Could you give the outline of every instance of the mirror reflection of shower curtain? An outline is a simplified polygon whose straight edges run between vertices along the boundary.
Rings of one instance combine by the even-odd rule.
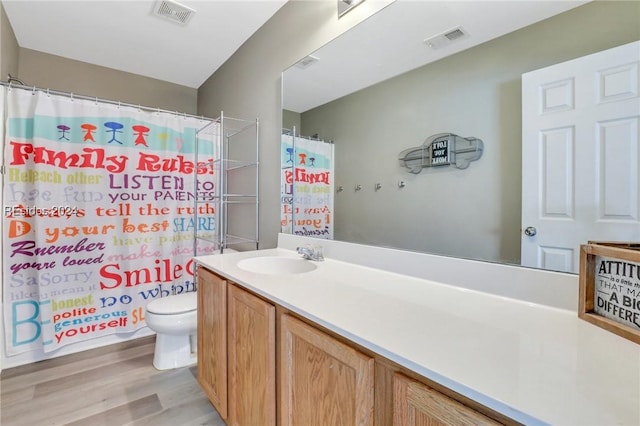
[[[305,137],[295,136],[291,133],[283,133],[281,143],[281,232],[290,234],[328,239],[333,239],[333,219],[334,185],[333,181],[334,167],[334,144]]]

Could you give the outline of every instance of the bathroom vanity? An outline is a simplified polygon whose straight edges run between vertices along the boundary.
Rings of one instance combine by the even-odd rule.
[[[198,257],[198,379],[206,394],[228,424],[296,425],[303,424],[408,425],[431,421],[444,424],[640,424],[640,346],[578,319],[575,308],[577,304],[577,276],[336,242],[281,235],[277,249]],[[323,245],[326,261],[308,263],[294,249],[307,243]]]

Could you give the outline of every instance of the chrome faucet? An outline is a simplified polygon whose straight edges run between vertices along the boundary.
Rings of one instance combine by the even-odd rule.
[[[302,255],[304,259],[315,261],[324,261],[322,246],[316,246],[314,247],[309,245],[302,247],[297,247],[298,254]]]

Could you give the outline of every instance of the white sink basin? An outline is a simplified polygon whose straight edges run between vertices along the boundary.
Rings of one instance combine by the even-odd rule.
[[[244,259],[238,262],[237,266],[241,269],[251,272],[271,275],[282,274],[298,274],[312,271],[316,269],[317,265],[308,260],[300,258],[295,258],[272,256],[263,256]]]

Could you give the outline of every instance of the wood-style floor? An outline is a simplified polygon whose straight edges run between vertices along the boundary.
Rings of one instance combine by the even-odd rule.
[[[196,381],[196,367],[159,371],[153,367],[154,335],[132,341],[61,357],[2,371],[0,378],[0,425],[6,426],[72,425],[77,426],[158,425],[206,425],[225,426],[223,422],[202,391]]]

